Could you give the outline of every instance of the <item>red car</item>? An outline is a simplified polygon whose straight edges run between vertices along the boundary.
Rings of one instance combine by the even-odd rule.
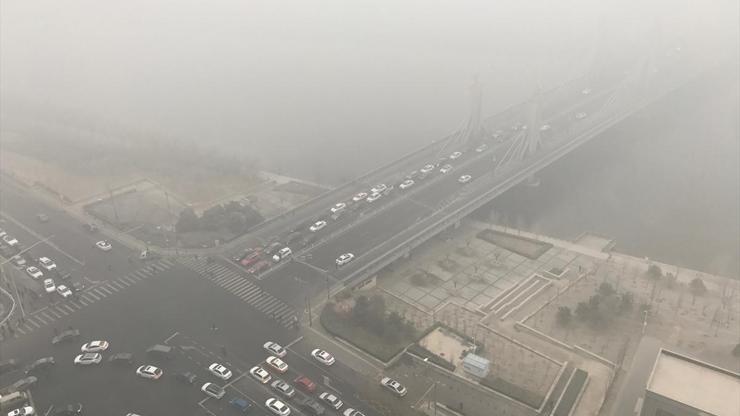
[[[316,383],[311,380],[305,376],[299,375],[294,381],[296,387],[303,391],[307,393],[313,393],[316,389]]]
[[[259,274],[264,271],[268,268],[270,267],[270,262],[262,260],[258,262],[248,269],[247,272],[250,274],[255,275]]]
[[[240,264],[244,267],[248,267],[253,264],[259,261],[260,256],[261,252],[256,251],[249,254],[243,258],[240,262]]]

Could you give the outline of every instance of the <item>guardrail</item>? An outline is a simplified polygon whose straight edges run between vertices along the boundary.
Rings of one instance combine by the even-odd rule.
[[[337,290],[352,286],[363,281],[393,262],[404,256],[412,250],[443,230],[487,203],[494,198],[543,168],[552,163],[579,146],[653,102],[659,99],[687,82],[698,74],[693,74],[686,80],[673,83],[656,94],[648,98],[641,98],[626,110],[619,111],[611,115],[601,123],[592,125],[582,132],[572,140],[538,157],[534,162],[529,164],[490,190],[473,199],[464,205],[430,224],[415,234],[380,255],[375,256],[373,260],[364,265],[337,284]],[[508,169],[520,167],[521,163],[513,164]]]

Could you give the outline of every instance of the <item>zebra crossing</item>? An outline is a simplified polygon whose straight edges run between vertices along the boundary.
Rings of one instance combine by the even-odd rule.
[[[0,340],[6,339],[10,337],[18,338],[40,328],[44,327],[77,311],[126,289],[137,283],[155,276],[159,272],[169,269],[176,263],[167,259],[161,259],[138,270],[113,280],[103,281],[77,293],[75,297],[65,299],[28,314],[23,318],[18,307],[10,319],[12,331],[6,330],[0,332]]]
[[[240,299],[267,316],[273,318],[282,326],[288,328],[292,327],[298,319],[294,308],[265,291],[245,277],[233,270],[221,264],[215,263],[208,264],[206,260],[187,257],[180,257],[177,261],[201,275],[225,290],[240,298]]]

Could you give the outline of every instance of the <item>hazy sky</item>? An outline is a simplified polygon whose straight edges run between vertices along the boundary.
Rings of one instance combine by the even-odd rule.
[[[347,157],[353,167],[368,168],[389,157],[452,131],[465,116],[467,109],[466,87],[477,73],[484,85],[484,112],[488,114],[530,96],[537,82],[549,86],[584,73],[601,26],[625,47],[639,47],[647,21],[659,21],[662,27],[682,27],[689,37],[727,24],[716,19],[724,14],[708,9],[696,14],[689,2],[661,1],[647,8],[642,1],[549,0],[465,1],[273,1],[231,0],[203,1],[3,0],[0,4],[1,87],[6,111],[18,96],[34,104],[71,109],[180,138],[227,144],[238,152],[261,158],[272,169],[287,170],[327,152],[336,157]],[[306,167],[328,174],[330,167]]]

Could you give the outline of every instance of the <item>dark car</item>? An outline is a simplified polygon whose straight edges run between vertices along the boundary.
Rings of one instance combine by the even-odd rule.
[[[311,380],[306,376],[300,375],[294,379],[294,383],[296,387],[303,391],[307,393],[313,393],[316,389],[316,383]]]
[[[52,344],[56,345],[57,344],[74,340],[80,338],[80,331],[76,329],[69,329],[62,332],[58,335],[52,338]]]
[[[37,213],[37,218],[40,222],[44,223],[49,221],[49,217],[45,214],[43,213],[39,213],[38,215]]]
[[[326,411],[324,407],[314,400],[310,398],[306,397],[304,398],[297,398],[295,402],[303,411],[311,415],[320,416],[324,415]]]
[[[242,413],[249,413],[253,406],[253,404],[247,400],[246,400],[242,398],[234,398],[229,401],[231,406],[237,410]]]
[[[52,414],[55,416],[71,416],[80,415],[82,412],[82,404],[77,403],[75,404],[71,404],[60,406],[54,406],[55,412]]]
[[[83,228],[87,231],[91,233],[94,233],[98,231],[98,228],[96,224],[90,223],[86,223],[88,224],[83,224]]]
[[[14,370],[18,368],[19,364],[17,360],[12,358],[6,360],[0,361],[0,374],[3,374]]]
[[[279,242],[273,242],[273,243],[269,245],[265,248],[264,253],[268,256],[270,256],[277,252],[279,249],[283,247],[283,246],[284,245]]]
[[[37,360],[28,366],[25,371],[25,374],[29,375],[47,371],[56,363],[54,357],[46,357]]]
[[[176,375],[176,379],[186,384],[192,385],[196,383],[197,377],[194,373],[190,372],[182,372],[184,373],[179,373]]]
[[[109,357],[108,361],[112,364],[119,365],[124,365],[128,366],[133,364],[133,354],[129,353],[116,353]]]
[[[71,283],[70,287],[73,292],[76,293],[83,291],[85,288],[85,287],[84,283],[77,281]]]
[[[10,386],[10,391],[24,391],[30,388],[38,382],[38,378],[34,376],[29,376],[24,378],[17,381]]]

